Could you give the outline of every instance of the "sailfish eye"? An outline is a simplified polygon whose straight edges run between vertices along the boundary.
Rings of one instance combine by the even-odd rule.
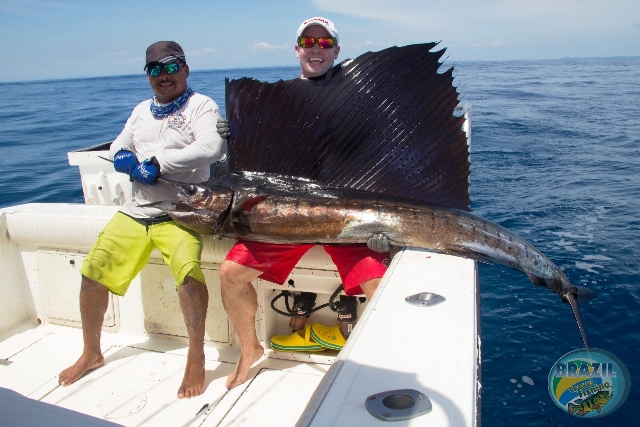
[[[197,186],[193,185],[189,185],[186,189],[187,194],[191,195],[195,195],[197,192]]]

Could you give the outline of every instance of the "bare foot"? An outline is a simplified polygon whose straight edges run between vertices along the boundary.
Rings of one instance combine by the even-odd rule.
[[[205,387],[205,357],[203,352],[197,355],[192,355],[189,351],[185,372],[182,383],[177,394],[178,399],[194,397],[203,394]]]
[[[59,375],[59,384],[62,386],[67,386],[75,382],[79,379],[86,373],[91,370],[95,369],[104,365],[104,358],[101,353],[89,355],[83,353],[74,365],[62,371]]]
[[[262,357],[264,353],[264,349],[260,344],[256,347],[253,347],[246,350],[243,348],[235,370],[231,375],[229,375],[226,381],[226,388],[229,389],[236,387],[244,382],[252,365]]]

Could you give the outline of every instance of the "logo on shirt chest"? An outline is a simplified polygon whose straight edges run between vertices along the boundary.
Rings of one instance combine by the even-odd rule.
[[[170,128],[177,129],[183,129],[186,123],[186,116],[183,114],[173,114],[167,117],[167,123]]]

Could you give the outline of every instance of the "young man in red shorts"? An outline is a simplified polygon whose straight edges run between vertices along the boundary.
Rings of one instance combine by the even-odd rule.
[[[264,350],[257,338],[255,327],[255,315],[258,305],[256,292],[251,282],[259,278],[279,284],[283,284],[299,260],[313,245],[268,244],[253,242],[239,242],[231,249],[220,269],[222,297],[225,309],[235,329],[241,343],[241,354],[234,372],[227,378],[226,387],[230,389],[244,382],[252,365],[262,357]],[[356,295],[364,293],[370,300],[385,272],[390,258],[388,244],[384,235],[376,235],[369,240],[368,245],[322,245],[332,259],[337,268],[347,295]],[[325,18],[317,17],[304,21],[298,29],[295,50],[301,66],[301,78],[320,77],[332,68],[340,50],[338,33],[334,24]]]

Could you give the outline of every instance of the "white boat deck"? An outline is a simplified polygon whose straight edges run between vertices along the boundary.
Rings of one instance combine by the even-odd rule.
[[[12,363],[2,367],[0,379],[0,425],[31,426],[50,425],[51,418],[58,418],[63,426],[103,425],[147,426],[196,426],[271,425],[265,419],[278,420],[278,425],[294,425],[315,388],[328,368],[328,365],[264,358],[252,369],[250,381],[228,392],[223,383],[234,367],[234,363],[220,361],[218,352],[213,347],[207,347],[206,375],[206,392],[194,399],[176,399],[176,392],[181,382],[186,360],[186,342],[159,338],[138,342],[125,343],[117,334],[106,333],[102,342],[106,364],[68,387],[60,387],[57,382],[58,373],[76,360],[82,349],[82,337],[79,329],[59,326],[41,326],[25,330],[4,341],[0,347],[1,357]],[[79,417],[78,414],[88,415],[95,418]],[[267,393],[269,400],[262,398]]]
[[[362,308],[359,321],[343,352],[285,353],[271,351],[252,369],[250,380],[229,392],[224,386],[225,377],[232,372],[239,350],[219,299],[218,260],[225,255],[222,246],[233,242],[208,241],[203,258],[211,299],[207,323],[206,392],[188,401],[175,398],[186,360],[187,340],[169,270],[154,257],[124,297],[113,297],[105,323],[102,343],[107,365],[90,373],[68,388],[57,385],[57,373],[74,362],[83,348],[77,304],[79,284],[77,269],[92,238],[89,229],[99,230],[115,210],[111,207],[80,205],[48,205],[30,204],[0,211],[3,258],[0,264],[0,280],[7,291],[0,305],[2,330],[0,340],[0,420],[3,425],[53,425],[51,420],[60,419],[60,425],[281,426],[364,426],[387,425],[366,411],[366,398],[378,392],[399,389],[414,389],[427,395],[433,406],[433,411],[416,419],[393,422],[394,426],[472,426],[476,423],[478,357],[475,262],[413,249],[397,254],[374,299]],[[326,301],[339,282],[335,272],[323,264],[323,250],[309,253],[292,275],[296,290],[317,291],[319,304]],[[257,318],[261,339],[267,342],[271,334],[288,334],[287,319],[272,311],[269,304],[279,286],[257,280],[260,307]],[[420,307],[407,304],[405,297],[421,292],[441,294],[447,301],[432,307]],[[311,320],[335,325],[335,314],[327,309],[314,313]],[[64,228],[72,225],[78,232],[64,239]],[[36,228],[32,223],[49,225]]]

